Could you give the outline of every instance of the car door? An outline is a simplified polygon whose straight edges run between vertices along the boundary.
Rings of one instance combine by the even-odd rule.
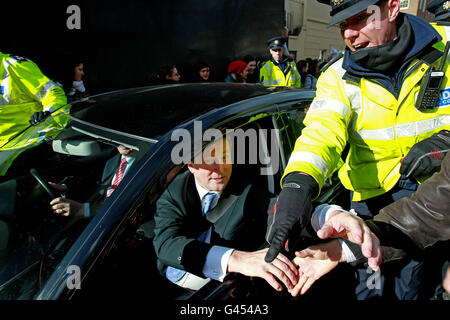
[[[244,141],[243,165],[252,165],[252,173],[267,185],[268,190],[276,195],[280,189],[279,182],[284,166],[281,160],[279,136],[273,116],[279,112],[279,107],[284,105],[283,99],[271,95],[266,97],[259,97],[221,109],[213,110],[170,131],[160,139],[119,189],[114,201],[106,202],[97,215],[60,263],[55,273],[51,275],[38,297],[39,299],[60,298],[76,298],[83,299],[100,295],[107,297],[120,292],[128,297],[140,294],[133,288],[137,286],[149,287],[156,285],[161,297],[174,297],[173,285],[156,271],[156,257],[152,242],[156,202],[174,177],[185,169],[186,162],[173,161],[172,152],[180,142],[181,134],[174,136],[176,132],[184,132],[190,145],[194,146],[198,141],[208,143],[204,134],[208,129],[242,131],[240,142]],[[66,271],[70,265],[80,266],[82,290],[67,287],[67,281],[72,275]],[[295,92],[290,92],[284,100],[289,101],[288,105],[293,105],[302,96]],[[304,99],[310,102],[313,95],[306,95]],[[196,124],[200,124],[200,128],[196,128]]]

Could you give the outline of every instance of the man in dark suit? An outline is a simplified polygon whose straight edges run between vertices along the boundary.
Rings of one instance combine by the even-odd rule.
[[[263,249],[267,218],[267,210],[270,199],[266,190],[259,187],[256,181],[248,181],[248,170],[241,174],[237,172],[232,176],[232,171],[239,171],[239,166],[232,167],[228,143],[224,140],[210,145],[203,153],[188,164],[188,171],[178,175],[161,196],[157,203],[157,211],[155,217],[155,230],[154,245],[158,260],[158,268],[163,275],[176,284],[189,289],[195,290],[211,279],[222,281],[228,273],[234,272],[263,278],[277,290],[283,290],[278,280],[291,289],[297,280],[297,271],[291,261],[281,254],[271,263],[265,263],[264,258],[267,249]]]
[[[120,145],[117,148],[118,153],[113,156],[106,162],[100,184],[103,188],[98,192],[102,199],[101,203],[112,194],[112,193],[121,181],[132,165],[135,159],[132,149]],[[51,208],[54,213],[65,216],[73,216],[90,217],[92,211],[96,211],[95,209],[91,208],[90,201],[86,203],[81,203],[74,200],[62,197],[57,197],[50,202]],[[65,185],[49,182],[49,185],[55,189],[63,193],[67,191],[67,187]]]

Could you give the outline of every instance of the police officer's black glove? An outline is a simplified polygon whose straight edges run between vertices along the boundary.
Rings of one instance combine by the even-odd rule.
[[[270,247],[265,257],[265,262],[272,262],[283,248],[291,230],[295,223],[298,221],[301,229],[310,221],[312,209],[312,199],[317,193],[319,188],[317,183],[311,176],[302,174],[296,172],[290,174],[284,179],[283,188],[274,207],[269,216],[268,227],[266,235],[266,239],[269,243]]]
[[[415,144],[410,150],[402,162],[400,169],[400,173],[404,175],[408,178],[417,178],[424,175],[429,174],[437,168],[441,166],[442,161],[450,148],[450,132],[446,130],[443,130],[422,141]]]
[[[46,119],[50,114],[50,112],[48,111],[38,111],[40,112],[35,112],[31,117],[29,121],[31,125],[35,126],[36,125],[40,123]]]

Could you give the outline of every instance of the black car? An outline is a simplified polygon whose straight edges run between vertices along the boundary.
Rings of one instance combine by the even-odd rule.
[[[258,158],[251,159],[252,153],[246,154],[243,161],[254,163],[263,174],[268,189],[275,194],[280,191],[280,179],[296,140],[303,127],[302,121],[315,93],[306,90],[245,84],[212,83],[208,84],[186,84],[127,89],[94,96],[77,102],[60,112],[56,112],[42,124],[29,128],[26,137],[33,142],[28,145],[21,144],[19,138],[1,149],[18,150],[5,175],[0,178],[0,299],[88,299],[101,297],[128,298],[140,295],[142,291],[157,289],[158,297],[173,299],[226,299],[234,296],[239,279],[222,283],[213,280],[197,292],[186,293],[161,276],[156,269],[156,256],[152,244],[155,203],[173,178],[185,169],[185,161],[175,161],[173,152],[183,142],[186,147],[206,144],[204,134],[208,129],[237,130],[249,134],[244,150],[250,150],[257,138]],[[104,196],[106,186],[100,183],[105,163],[119,144],[131,149],[138,155],[132,167],[109,198]],[[89,204],[91,213],[88,218],[79,215],[61,216],[51,211],[49,201],[62,195],[46,182],[66,184],[65,197]],[[334,201],[342,192],[342,186],[331,178],[318,201]]]

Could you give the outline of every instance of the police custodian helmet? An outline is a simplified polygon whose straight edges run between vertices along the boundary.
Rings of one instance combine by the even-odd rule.
[[[280,49],[284,47],[284,43],[285,44],[287,39],[283,37],[274,37],[268,40],[267,41],[267,45],[268,45],[270,49]]]
[[[327,27],[328,28],[341,22],[365,10],[370,6],[376,4],[381,0],[320,0],[316,0],[319,2],[325,4],[331,5],[331,13],[330,11],[331,20]]]

